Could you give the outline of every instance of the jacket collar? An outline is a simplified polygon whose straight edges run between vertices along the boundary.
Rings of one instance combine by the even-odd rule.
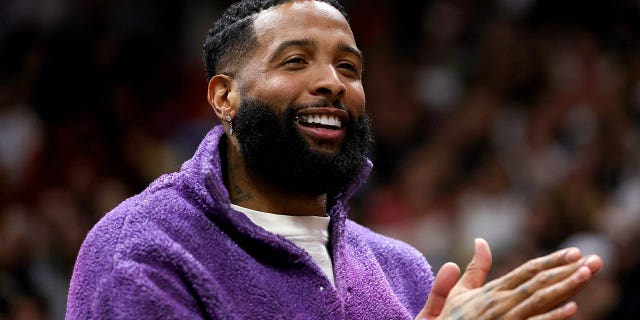
[[[240,246],[247,245],[247,249],[256,252],[272,252],[267,257],[277,263],[286,263],[292,261],[308,260],[303,251],[292,243],[261,228],[254,224],[244,215],[237,212],[230,207],[230,197],[222,178],[222,165],[220,151],[220,143],[226,136],[221,126],[215,126],[205,137],[192,158],[184,163],[177,177],[177,187],[181,194],[195,206],[201,209],[208,218],[237,241]],[[367,159],[366,164],[358,177],[344,188],[343,191],[333,197],[332,207],[328,209],[327,213],[331,219],[330,228],[330,245],[335,256],[335,250],[341,250],[346,224],[348,208],[348,200],[366,180],[372,168],[371,162]],[[306,263],[313,264],[310,260]]]

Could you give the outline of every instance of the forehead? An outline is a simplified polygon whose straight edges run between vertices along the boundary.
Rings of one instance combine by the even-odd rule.
[[[322,37],[328,37],[335,41],[343,42],[348,45],[355,46],[355,41],[349,25],[344,16],[335,8],[328,3],[317,1],[291,1],[260,12],[254,21],[254,28],[258,41],[262,47],[277,46],[279,42],[291,39]]]

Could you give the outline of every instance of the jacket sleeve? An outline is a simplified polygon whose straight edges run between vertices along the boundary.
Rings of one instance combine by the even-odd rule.
[[[103,278],[99,282],[91,302],[91,319],[202,319],[203,310],[189,290],[188,284],[183,282],[175,275],[158,268],[134,262],[128,262],[119,265]]]
[[[169,235],[153,225],[147,224],[131,227],[134,222],[113,219],[99,224],[88,236],[80,251],[72,277],[67,306],[66,319],[228,319],[230,305],[224,289],[217,281],[216,277],[186,248]]]

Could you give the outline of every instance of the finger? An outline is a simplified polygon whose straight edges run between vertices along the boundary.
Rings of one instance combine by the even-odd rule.
[[[454,263],[450,262],[443,265],[436,276],[433,286],[428,299],[422,311],[418,314],[417,319],[430,319],[439,316],[442,311],[445,302],[450,292],[460,277],[460,268]]]
[[[580,250],[576,248],[570,248],[566,249],[560,250],[543,257],[536,258],[525,263],[506,275],[491,282],[491,286],[495,286],[505,290],[514,288],[534,277],[537,274],[542,271],[578,261],[581,256]]]
[[[596,255],[591,255],[585,258],[585,265],[589,268],[592,274],[594,274],[598,272],[602,267],[603,262],[602,261],[600,257]]]
[[[545,314],[544,314],[528,318],[528,320],[556,320],[567,319],[574,315],[577,311],[577,306],[575,302],[569,302]]]
[[[494,314],[503,315],[538,291],[550,286],[563,280],[575,273],[581,266],[586,265],[586,259],[582,259],[576,262],[540,272],[530,280],[522,284],[513,290],[498,291],[507,295],[499,298],[494,294],[492,298],[487,300],[488,302],[489,310]],[[544,310],[541,312],[545,312],[549,310]]]
[[[569,277],[555,284],[535,292],[528,298],[508,312],[511,318],[520,319],[545,313],[554,306],[576,294],[591,278],[591,272],[587,266],[582,266]]]
[[[473,289],[481,287],[484,284],[492,263],[492,255],[488,244],[483,238],[477,238],[475,241],[475,252],[471,261],[468,265],[457,286],[459,286],[465,289]]]
[[[524,300],[537,291],[556,283],[566,278],[572,274],[585,263],[584,259],[568,265],[561,266],[538,273],[538,274],[531,279],[515,288],[513,297],[518,301]]]

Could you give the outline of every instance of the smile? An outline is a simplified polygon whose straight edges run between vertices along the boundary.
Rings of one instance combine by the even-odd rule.
[[[301,110],[295,115],[295,121],[301,133],[316,141],[319,141],[335,143],[342,141],[346,133],[346,126],[349,120],[349,114],[344,110],[331,107],[326,108],[324,107],[318,108],[314,107]]]
[[[316,114],[314,115],[301,115],[296,117],[297,122],[304,125],[309,125],[327,128],[332,129],[340,129],[342,125],[342,122],[337,116],[324,114]]]

